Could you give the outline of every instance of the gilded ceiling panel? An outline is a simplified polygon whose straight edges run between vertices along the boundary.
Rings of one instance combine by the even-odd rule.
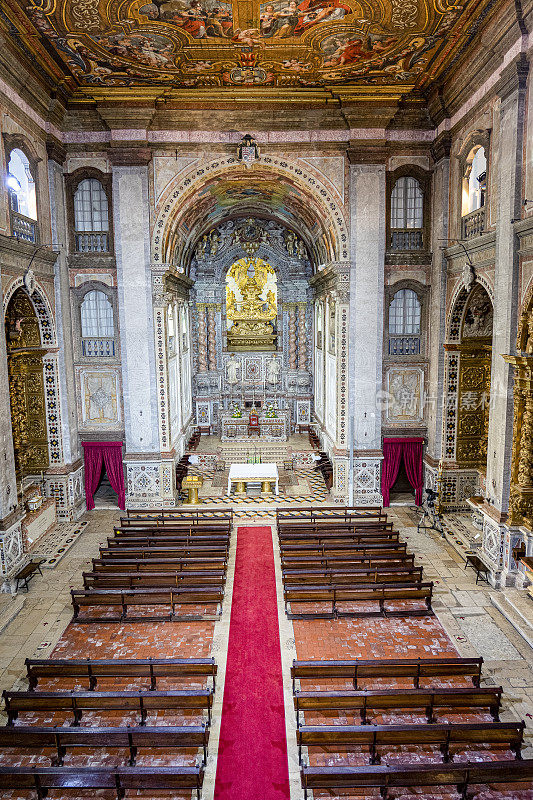
[[[395,86],[406,89],[422,85],[443,70],[473,36],[494,0],[465,0],[460,6],[449,0],[287,0],[97,0],[43,0],[23,9],[41,36],[42,44],[73,81],[73,87],[166,86],[179,88],[249,86],[282,87],[327,87],[361,85],[380,87]]]

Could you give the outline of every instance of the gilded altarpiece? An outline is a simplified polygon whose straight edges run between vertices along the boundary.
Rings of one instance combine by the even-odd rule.
[[[461,342],[456,349],[460,352],[458,391],[456,460],[459,467],[476,467],[484,473],[486,469],[491,371],[491,352],[493,320],[493,310],[491,301],[484,287],[478,284],[474,286],[466,304],[461,331]]]
[[[521,317],[517,344],[518,356],[505,355],[504,359],[514,367],[514,402],[513,447],[509,512],[509,524],[513,526],[524,526],[533,531],[533,298]]]
[[[38,321],[32,304],[25,292],[21,288],[15,292],[9,304],[6,315],[6,338],[8,350],[8,367],[12,424],[16,470],[18,478],[48,469],[49,464],[49,454],[46,421],[46,409],[43,370],[43,356],[46,351],[41,348],[41,341]]]

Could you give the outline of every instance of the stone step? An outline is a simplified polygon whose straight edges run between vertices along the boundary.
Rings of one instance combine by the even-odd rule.
[[[533,601],[527,591],[510,588],[496,594],[491,595],[491,602],[517,631],[533,650]]]

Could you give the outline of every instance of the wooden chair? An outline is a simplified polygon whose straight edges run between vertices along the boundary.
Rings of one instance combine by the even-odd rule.
[[[258,414],[252,411],[249,415],[249,419],[247,429],[247,435],[250,436],[255,435],[260,436],[260,430],[259,419]]]

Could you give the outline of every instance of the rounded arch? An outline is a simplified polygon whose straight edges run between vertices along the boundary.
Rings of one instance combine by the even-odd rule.
[[[294,229],[306,244],[316,268],[331,261],[348,260],[348,231],[342,208],[342,202],[336,191],[299,165],[273,156],[261,158],[250,172],[234,157],[213,160],[204,166],[189,171],[186,176],[177,176],[167,187],[160,201],[152,237],[152,258],[155,263],[176,264],[179,260],[187,269],[196,241],[210,228],[233,215],[250,213],[271,218]]]
[[[466,308],[467,302],[476,286],[481,285],[485,290],[493,306],[494,304],[494,295],[493,288],[489,282],[482,276],[477,275],[469,290],[461,281],[457,286],[452,296],[446,329],[446,340],[450,342],[458,342],[460,339],[464,314]]]
[[[29,281],[26,276],[20,276],[11,282],[4,294],[4,309],[3,307],[4,319],[10,301],[13,295],[19,288],[23,288],[28,296],[34,308],[38,319],[42,346],[46,349],[51,349],[57,347],[57,338],[52,309],[47,296],[42,286],[34,279]]]

